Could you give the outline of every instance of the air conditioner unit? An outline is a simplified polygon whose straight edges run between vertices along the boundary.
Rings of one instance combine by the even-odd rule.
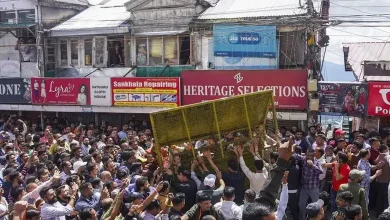
[[[308,80],[308,92],[316,92],[318,88],[317,89],[318,83],[317,79],[310,79],[312,80]]]
[[[318,111],[319,109],[319,99],[310,99],[309,106],[309,110],[312,111]]]

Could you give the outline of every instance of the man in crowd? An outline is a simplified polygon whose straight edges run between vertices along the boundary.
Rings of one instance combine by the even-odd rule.
[[[262,143],[266,140],[256,140],[242,144],[240,138],[248,138],[245,133],[231,132],[227,135],[222,135],[223,150],[227,159],[221,162],[219,151],[214,151],[216,140],[204,139],[202,146],[194,152],[200,156],[193,158],[192,165],[187,156],[196,141],[174,148],[164,147],[160,157],[153,147],[153,136],[147,123],[132,121],[122,123],[127,125],[131,124],[131,129],[119,136],[115,124],[105,124],[101,127],[90,123],[86,125],[79,121],[74,123],[59,118],[44,120],[46,124],[41,128],[36,128],[31,138],[28,134],[21,135],[16,129],[24,130],[23,125],[14,118],[0,128],[0,147],[4,157],[0,158],[0,162],[4,167],[0,172],[0,178],[4,192],[0,190],[0,218],[14,212],[16,219],[23,219],[22,212],[30,213],[23,201],[34,207],[43,220],[62,219],[73,220],[78,218],[85,219],[161,219],[243,219],[247,220],[270,219],[306,219],[329,219],[324,212],[329,202],[329,192],[322,192],[322,187],[319,183],[326,171],[330,171],[330,180],[326,172],[325,178],[335,193],[334,202],[338,207],[336,217],[344,215],[351,219],[365,216],[365,208],[361,199],[364,190],[357,184],[367,176],[362,177],[359,171],[354,170],[350,175],[345,166],[354,169],[353,155],[359,156],[361,164],[371,158],[374,165],[368,169],[379,167],[379,174],[388,166],[386,149],[378,145],[378,156],[373,158],[350,147],[341,147],[336,158],[333,154],[334,150],[321,135],[323,131],[312,127],[307,138],[300,138],[304,135],[298,128],[286,129],[284,138],[273,137],[276,141],[271,145],[280,146],[263,159],[259,156],[264,153],[258,150],[258,142]],[[300,152],[307,140],[313,139],[305,153]],[[348,198],[341,196],[346,192],[351,193],[353,198],[348,204]],[[12,141],[6,133],[12,132],[16,139]],[[28,139],[33,139],[28,145],[22,144]],[[287,205],[292,213],[283,211]],[[353,204],[361,204],[361,209],[356,208]],[[267,134],[259,133],[256,139]],[[275,198],[281,198],[277,206]],[[311,206],[307,206],[307,202],[315,202]],[[367,169],[363,166],[356,165],[360,169]],[[312,151],[314,141],[317,146]],[[225,148],[225,144],[234,146]],[[359,178],[353,175],[359,172]],[[210,173],[208,167],[214,168]],[[35,122],[26,124],[41,124]],[[244,148],[248,148],[248,155]],[[347,140],[351,143],[356,140]],[[285,175],[287,169],[289,174]]]

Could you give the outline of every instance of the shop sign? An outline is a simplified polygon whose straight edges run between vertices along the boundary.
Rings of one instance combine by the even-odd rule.
[[[91,105],[90,86],[90,78],[31,78],[32,104],[49,105]]]
[[[91,94],[91,105],[98,106],[111,106],[111,83],[109,78],[90,78]]]
[[[231,25],[215,24],[213,28],[213,45],[215,58],[214,63],[216,69],[276,69],[278,65],[277,61],[279,50],[278,41],[276,35],[276,26],[237,25]]]
[[[325,114],[337,115],[356,116],[363,116],[367,115],[368,86],[368,84],[364,83],[351,83],[329,82],[320,82],[318,86],[318,91],[320,103],[319,112]]]
[[[265,90],[273,90],[276,109],[303,110],[307,109],[307,70],[239,70],[195,70],[193,71],[182,71],[183,97],[183,104],[186,105],[226,97],[245,94]]]
[[[134,77],[130,78],[111,78],[112,98],[112,106],[128,106],[151,107],[165,107],[169,108],[176,107],[180,106],[180,78],[173,78],[167,77],[163,78],[139,77]]]
[[[0,81],[0,104],[26,104],[31,103],[30,79],[24,78],[2,78]]]
[[[390,76],[390,61],[365,61],[364,64],[364,76]]]
[[[384,82],[369,82],[369,88],[368,109],[368,115],[377,116],[390,116],[390,83]]]

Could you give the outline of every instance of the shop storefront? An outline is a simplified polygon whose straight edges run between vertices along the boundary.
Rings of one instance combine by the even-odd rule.
[[[215,99],[270,89],[274,91],[274,102],[277,112],[277,117],[280,125],[290,127],[294,125],[302,127],[300,122],[307,120],[307,70],[197,70],[193,71],[182,71],[182,96],[183,105],[186,105]]]

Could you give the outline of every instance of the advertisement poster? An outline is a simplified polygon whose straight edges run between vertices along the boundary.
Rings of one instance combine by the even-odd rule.
[[[276,69],[278,65],[277,59],[278,57],[278,42],[276,36],[276,26],[261,26],[247,25],[243,26],[239,25],[224,25],[216,24],[213,29],[214,43],[215,69]]]
[[[368,84],[362,83],[350,83],[328,82],[320,82],[318,86],[318,92],[320,101],[320,105],[319,112],[325,114],[339,115],[352,116],[363,116],[367,115],[368,88]]]
[[[368,109],[368,115],[375,116],[390,116],[390,83],[384,82],[369,82],[369,88]]]
[[[136,78],[111,78],[112,98],[112,104],[115,106],[128,106],[151,107],[176,107],[180,106],[180,78],[146,78],[138,77]]]
[[[0,104],[27,104],[31,103],[31,94],[30,79],[24,78],[2,78],[0,81]]]
[[[32,104],[49,105],[91,105],[90,90],[90,78],[31,78]]]
[[[91,104],[91,105],[98,106],[110,106],[112,105],[111,98],[111,83],[109,78],[90,78]]]
[[[182,71],[183,97],[183,105],[186,105],[220,98],[266,90],[273,90],[275,99],[275,105],[277,109],[281,109],[302,110],[307,109],[307,70],[244,70],[240,71],[230,70],[196,70],[192,71]]]

